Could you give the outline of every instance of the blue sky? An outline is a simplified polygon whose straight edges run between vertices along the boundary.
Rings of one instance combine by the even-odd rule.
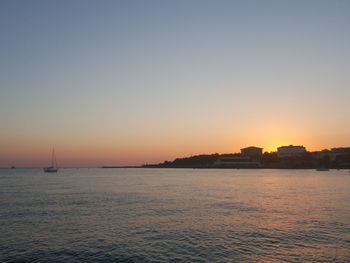
[[[10,162],[38,165],[45,161],[42,157],[54,144],[73,164],[138,163],[145,161],[159,161],[177,156],[197,153],[234,151],[247,144],[256,144],[269,150],[277,144],[286,143],[304,144],[312,149],[343,145],[350,141],[350,85],[350,1],[1,1],[0,6],[0,122],[1,166]],[[81,157],[81,152],[99,152],[99,158],[93,156]],[[38,153],[30,160],[26,160],[28,152]],[[74,152],[74,158],[67,153]]]

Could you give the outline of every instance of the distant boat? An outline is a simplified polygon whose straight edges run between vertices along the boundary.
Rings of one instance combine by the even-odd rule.
[[[316,171],[329,171],[329,169],[327,168],[317,168]]]
[[[55,154],[55,150],[53,149],[52,153],[51,162],[51,166],[49,167],[44,168],[44,172],[49,173],[56,173],[58,170],[57,160]]]

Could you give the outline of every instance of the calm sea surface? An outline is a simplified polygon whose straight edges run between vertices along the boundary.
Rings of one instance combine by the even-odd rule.
[[[346,170],[323,172],[308,170],[224,170],[158,169],[61,169],[58,174],[45,174],[39,169],[19,169],[15,170],[0,170],[0,262],[200,262],[250,262],[254,261],[287,262],[350,262],[350,173]]]

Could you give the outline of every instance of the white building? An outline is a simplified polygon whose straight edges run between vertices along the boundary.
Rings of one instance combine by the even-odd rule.
[[[350,156],[350,147],[340,147],[338,148],[332,148],[330,152],[330,157],[332,161],[334,161],[338,159],[339,158],[347,156]]]
[[[306,152],[306,150],[304,146],[296,146],[290,145],[288,146],[282,146],[278,148],[277,149],[277,155],[279,158],[292,157],[299,157],[305,154]]]
[[[260,157],[262,154],[263,148],[252,146],[244,148],[241,149],[241,154],[242,156],[255,157]]]

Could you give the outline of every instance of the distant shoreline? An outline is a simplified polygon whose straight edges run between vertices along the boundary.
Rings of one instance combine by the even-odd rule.
[[[314,170],[318,169],[314,167],[302,168],[286,168],[280,167],[281,168],[274,167],[276,168],[270,167],[261,167],[257,168],[243,167],[239,168],[231,167],[162,167],[140,166],[100,166],[98,167],[62,167],[59,169],[180,169],[191,169],[212,170]],[[42,169],[42,167],[18,167],[15,169],[13,169],[5,167],[0,167],[0,170],[14,170],[35,169]],[[329,168],[329,170],[349,170],[350,168],[346,168],[342,167],[343,168]]]
[[[102,166],[97,168],[108,169],[113,169],[128,168],[145,168],[141,166]]]
[[[308,168],[275,168],[267,167],[251,168],[247,168],[241,167],[243,168],[225,167],[161,167],[141,166],[103,166],[97,168],[108,169],[121,169],[126,168],[151,169],[200,169],[205,170],[203,169],[212,170],[314,170],[318,168],[315,168],[310,167]],[[349,168],[330,168],[330,170],[349,170]]]

